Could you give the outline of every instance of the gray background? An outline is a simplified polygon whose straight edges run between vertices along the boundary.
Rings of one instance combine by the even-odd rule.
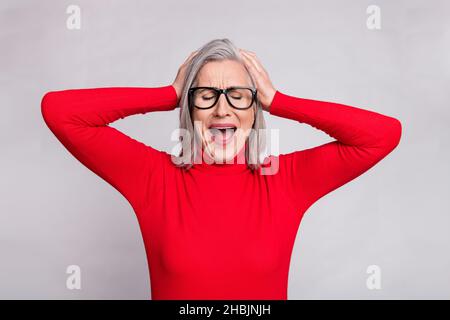
[[[180,65],[190,53],[211,39],[228,37],[239,47],[256,52],[268,72],[276,88],[285,93],[300,97],[337,102],[369,109],[399,118],[403,125],[403,138],[397,149],[370,171],[318,201],[309,209],[300,226],[291,261],[288,299],[413,299],[450,298],[449,134],[450,2],[446,1],[251,1],[227,1],[215,7],[208,1],[2,1],[0,5],[0,101],[1,105],[0,130],[1,147],[0,168],[0,299],[147,299],[150,295],[150,283],[142,237],[132,208],[118,192],[72,157],[53,136],[41,117],[40,100],[46,91],[74,88],[121,86],[161,86],[171,84]],[[177,111],[132,116],[111,125],[157,149],[170,151],[175,143],[170,140],[170,133],[178,126]],[[331,141],[330,137],[314,128],[264,113],[270,128],[280,128],[282,154]],[[78,264],[82,271],[82,290],[66,290],[66,266]],[[382,273],[382,290],[368,290],[366,268],[373,264],[380,266]],[[81,30],[68,30],[66,9],[71,3],[81,6]],[[368,30],[366,9],[371,3],[381,7],[381,30]]]

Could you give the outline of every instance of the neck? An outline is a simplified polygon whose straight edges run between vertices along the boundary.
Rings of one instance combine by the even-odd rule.
[[[205,173],[218,174],[226,174],[241,173],[247,171],[251,171],[248,167],[245,155],[247,141],[240,150],[233,158],[226,161],[215,161],[208,153],[201,149],[198,149],[196,160],[192,168],[193,168]]]

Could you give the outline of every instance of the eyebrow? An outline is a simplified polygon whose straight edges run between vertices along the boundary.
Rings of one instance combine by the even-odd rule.
[[[223,89],[226,89],[238,87],[253,88],[251,85],[231,85],[233,86],[229,86]],[[203,85],[198,85],[195,87],[205,87],[210,88],[221,89],[221,88],[213,86]]]

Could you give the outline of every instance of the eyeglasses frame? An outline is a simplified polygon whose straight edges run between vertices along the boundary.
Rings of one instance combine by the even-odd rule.
[[[233,86],[223,89],[222,89],[215,87],[211,87],[202,86],[198,87],[193,87],[189,88],[188,93],[188,99],[189,105],[191,105],[192,97],[193,93],[198,89],[210,89],[215,91],[216,93],[216,99],[212,105],[210,107],[206,108],[200,108],[197,106],[193,104],[194,107],[201,110],[206,110],[211,108],[215,106],[220,98],[220,97],[222,93],[224,94],[229,105],[238,110],[246,110],[252,107],[253,103],[256,101],[257,97],[257,90],[256,88],[240,86]],[[246,89],[251,90],[252,94],[252,100],[248,108],[236,108],[230,101],[228,94],[229,90],[230,91],[234,89]]]

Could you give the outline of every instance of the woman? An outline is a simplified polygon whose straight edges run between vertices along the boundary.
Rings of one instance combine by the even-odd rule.
[[[42,113],[46,123],[62,144],[82,163],[117,189],[129,202],[136,213],[143,237],[150,271],[152,299],[286,299],[290,258],[298,227],[306,210],[320,198],[365,172],[388,154],[398,145],[401,134],[401,124],[397,119],[370,111],[335,103],[312,100],[287,95],[274,88],[267,73],[254,53],[236,48],[228,39],[215,39],[191,54],[179,69],[175,80],[171,85],[149,88],[121,87],[66,90],[46,93],[42,101]],[[155,149],[131,138],[108,125],[117,119],[140,113],[173,110],[180,106],[180,128],[184,129],[183,148],[178,158]],[[327,133],[337,140],[312,148],[269,157],[261,164],[258,157],[263,139],[257,129],[265,128],[262,110],[274,115],[310,125]],[[199,136],[201,144],[193,144]],[[245,87],[241,91],[231,87]],[[229,129],[219,130],[220,125]]]

